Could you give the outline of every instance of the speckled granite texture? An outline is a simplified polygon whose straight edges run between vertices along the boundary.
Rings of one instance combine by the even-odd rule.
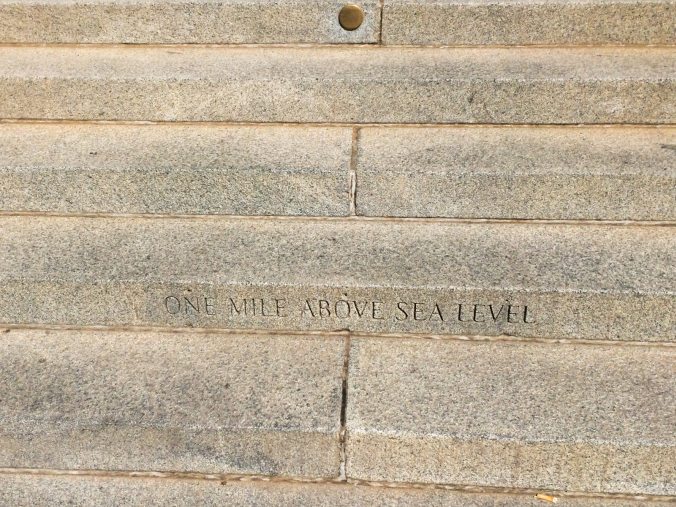
[[[0,210],[72,213],[102,213],[345,216],[351,212],[350,159],[354,148],[356,213],[367,216],[535,219],[673,220],[676,216],[676,135],[673,128],[575,127],[547,128],[521,127],[363,127],[352,140],[353,129],[347,127],[168,125],[104,125],[8,124],[0,125]]]
[[[338,476],[341,392],[344,346],[341,337],[308,338],[304,337],[212,335],[76,331],[40,331],[16,330],[0,333],[0,467],[64,469],[187,471],[317,477]]]
[[[348,8],[365,22],[352,32],[338,16],[347,2],[331,0],[0,0],[0,507],[163,505],[431,507],[534,507],[552,504],[573,507],[657,506],[675,502],[676,174],[676,41],[674,0],[366,0]]]
[[[338,0],[180,0],[99,0],[84,2],[65,0],[29,1],[0,0],[0,42],[23,43],[163,43],[186,44],[202,43],[213,44],[348,43],[372,43],[378,40],[380,13],[378,0],[360,0],[359,4],[365,12],[364,22],[356,31],[343,30],[338,21],[338,13],[345,2]]]
[[[676,491],[672,467],[676,458],[675,418],[673,406],[675,352],[669,348],[626,347],[566,344],[466,343],[452,341],[373,339],[352,340],[348,394],[347,470],[350,477],[368,480],[462,484],[492,486],[674,495]]]
[[[347,215],[350,209],[349,182],[349,166],[351,151],[351,128],[333,128],[229,126],[129,125],[6,125],[0,127],[0,210],[8,211],[213,214],[254,215]]]
[[[544,338],[667,341],[674,340],[674,258],[676,237],[669,228],[583,225],[408,223],[338,220],[200,219],[1,217],[0,226],[0,297],[12,303],[0,306],[0,323],[99,325],[149,325],[240,329],[349,330],[366,332],[501,335]]]
[[[520,127],[506,128],[490,127],[480,128],[448,127],[372,128],[360,129],[357,165],[357,214],[369,216],[525,219],[676,220],[676,130],[667,128],[546,128]]]
[[[364,23],[355,31],[344,31],[338,23],[338,12],[346,2],[334,0],[201,0],[195,2],[144,0],[133,1],[103,0],[83,3],[70,0],[28,1],[4,0],[0,2],[0,42],[19,43],[236,43],[266,44],[293,43],[372,43],[379,41],[380,3],[373,0],[356,1],[365,11]],[[674,5],[670,0],[558,0],[543,2],[528,0],[502,0],[488,3],[476,0],[385,0],[382,21],[382,40],[384,44],[509,45],[670,44],[676,43],[673,27]]]
[[[59,47],[7,47],[0,51],[0,95],[7,98],[0,102],[0,118],[186,121],[405,123],[544,123],[563,124],[596,123],[671,123],[676,117],[676,52],[662,48],[519,49],[367,48],[312,47],[298,48],[229,48]]]
[[[384,0],[382,41],[387,44],[507,45],[665,44],[676,44],[676,33],[673,21],[676,14],[672,0],[549,0],[545,1],[527,0],[500,0],[488,2],[481,0]]]

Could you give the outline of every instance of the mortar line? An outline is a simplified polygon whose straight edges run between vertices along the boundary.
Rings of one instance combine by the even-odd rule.
[[[358,174],[357,176],[358,147],[360,132],[360,127],[353,127],[352,131],[351,150],[349,166],[349,182],[350,216],[357,216],[357,182]]]
[[[343,337],[350,332],[346,329],[320,330],[276,329],[254,328],[249,329],[235,328],[219,328],[185,327],[141,325],[81,325],[59,324],[14,324],[0,323],[0,335],[17,331],[75,331],[109,333],[119,332],[126,333],[144,333],[198,335],[232,335],[239,336],[243,335],[264,336],[325,337]]]
[[[625,129],[632,130],[637,128],[646,129],[671,129],[676,128],[676,123],[530,123],[526,122],[520,123],[442,122],[352,122],[330,121],[245,121],[223,120],[146,120],[112,119],[108,120],[94,119],[42,118],[0,118],[0,125],[70,125],[129,126],[168,126],[183,127],[188,126],[211,127],[280,127],[363,128],[475,128],[481,129],[492,128],[573,129],[592,129],[596,128]]]
[[[343,481],[347,481],[348,474],[347,471],[347,415],[349,364],[351,345],[351,333],[347,333],[345,337],[344,353],[343,358],[341,396],[340,425],[340,432],[339,436],[340,448],[340,467],[339,478]]]
[[[615,500],[622,499],[640,501],[659,501],[672,502],[676,499],[675,495],[661,495],[595,492],[575,491],[551,489],[525,488],[514,488],[491,486],[483,486],[459,484],[437,484],[410,482],[369,481],[349,478],[347,484],[358,486],[370,486],[374,487],[412,489],[441,490],[477,494],[529,495],[544,493],[559,497],[570,498],[599,499],[606,499]]]
[[[377,42],[357,42],[353,43],[327,42],[286,43],[282,42],[272,43],[243,43],[165,42],[149,42],[145,43],[129,42],[0,42],[0,49],[29,48],[62,49],[78,48],[83,49],[187,49],[337,49],[349,50],[354,48],[375,49],[449,49],[478,50],[503,49],[508,50],[515,49],[519,50],[540,49],[557,49],[574,51],[578,50],[609,49],[657,49],[668,50],[676,48],[676,44],[660,43],[651,44],[641,43],[633,43],[601,42],[585,44],[581,43],[569,44],[556,43],[542,44],[455,44],[451,43],[443,44],[438,43],[420,44],[382,44],[382,22],[383,12],[381,8],[378,22],[379,28]],[[384,4],[384,0],[379,1]]]
[[[597,339],[551,338],[502,335],[491,336],[487,335],[470,335],[423,333],[397,333],[351,332],[352,338],[406,340],[462,342],[471,343],[504,343],[527,344],[537,344],[583,346],[624,347],[642,347],[676,349],[676,342],[660,341],[610,340]]]
[[[198,336],[202,335],[269,336],[335,337],[350,336],[350,343],[353,338],[374,339],[388,339],[427,340],[478,343],[493,342],[504,343],[533,344],[602,346],[623,347],[676,348],[676,342],[588,339],[569,339],[500,335],[495,336],[423,333],[361,332],[347,329],[321,330],[300,330],[292,328],[275,330],[258,328],[245,329],[229,328],[205,328],[193,327],[131,326],[125,325],[105,326],[49,324],[0,324],[0,336],[15,331],[71,331],[113,333],[117,332],[132,333],[180,334]]]
[[[168,219],[202,221],[258,221],[281,222],[356,222],[442,224],[492,224],[537,225],[582,226],[653,227],[676,227],[676,221],[672,220],[651,221],[645,220],[594,220],[572,219],[523,219],[479,218],[411,217],[375,216],[313,216],[291,215],[284,216],[274,215],[224,215],[156,213],[131,213],[85,212],[36,211],[13,211],[1,210],[0,217],[26,217],[49,218],[78,219],[108,219],[119,220],[126,219],[163,220]]]
[[[212,481],[219,481],[223,484],[230,482],[253,483],[291,484],[302,485],[325,484],[341,487],[385,488],[415,490],[439,490],[473,494],[520,495],[531,495],[546,493],[559,497],[572,498],[672,502],[676,499],[674,495],[661,495],[570,491],[530,488],[512,488],[492,486],[483,486],[456,484],[436,484],[409,482],[366,481],[349,478],[345,481],[335,478],[284,476],[271,476],[251,474],[230,474],[166,471],[130,471],[70,469],[24,468],[6,468],[0,468],[0,475],[18,475],[80,478],[95,477],[114,479],[147,479],[161,481],[173,480]]]

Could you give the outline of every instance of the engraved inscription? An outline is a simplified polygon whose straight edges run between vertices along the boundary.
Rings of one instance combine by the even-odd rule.
[[[203,316],[208,317],[220,315],[232,320],[269,318],[274,319],[297,318],[304,320],[330,320],[343,321],[364,319],[378,321],[437,323],[454,322],[484,324],[497,324],[527,325],[536,323],[535,313],[530,305],[507,302],[482,302],[460,301],[451,304],[434,301],[390,301],[348,299],[328,299],[309,298],[294,300],[281,297],[258,298],[228,297],[218,299],[209,295],[191,295],[190,296],[178,295],[169,295],[164,298],[163,303],[166,313],[175,316]]]

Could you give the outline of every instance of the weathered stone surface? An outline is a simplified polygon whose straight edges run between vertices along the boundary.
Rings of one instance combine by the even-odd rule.
[[[210,328],[330,330],[345,329],[368,332],[509,335],[553,338],[673,341],[676,300],[673,293],[676,237],[670,227],[598,226],[586,225],[419,223],[356,220],[258,219],[192,218],[188,219],[37,217],[0,217],[0,301],[0,322],[82,325],[131,325],[190,326]]]
[[[0,124],[0,210],[20,211],[274,215],[347,215],[349,211],[349,167],[352,131],[348,128],[333,128],[218,126],[44,125],[20,125]]]
[[[507,494],[478,494],[444,490],[359,486],[348,484],[279,483],[232,481],[198,481],[169,479],[115,478],[84,476],[55,476],[0,474],[0,502],[15,507],[44,507],[56,505],[83,506],[155,506],[180,505],[260,507],[265,506],[294,507],[352,507],[356,506],[393,507],[543,507],[547,504],[531,495]],[[653,507],[663,507],[665,502],[636,502],[626,499],[604,499],[559,497],[557,504],[572,507],[623,507],[637,505]]]
[[[0,42],[21,43],[289,43],[368,43],[377,41],[380,15],[377,0],[363,0],[358,3],[366,12],[364,23],[355,31],[344,31],[338,23],[338,14],[344,2],[337,0],[159,0],[97,0],[83,3],[73,0],[0,0]]]
[[[412,128],[362,128],[359,134],[357,214],[377,216],[491,218],[650,220],[676,220],[676,130],[659,128],[536,128],[529,127],[497,128],[460,127]]]
[[[676,52],[669,49],[590,48],[566,49],[338,48],[189,48],[97,47],[93,48],[7,47],[0,52],[0,118],[82,119],[115,120],[286,122],[499,123],[673,123],[676,119]]]
[[[353,339],[350,357],[347,418],[347,475],[356,479],[442,483],[584,491],[660,494],[676,494],[673,470],[676,450],[674,402],[676,353],[669,347],[630,347],[560,344],[397,340],[387,339]]]
[[[0,335],[0,467],[33,468],[223,472],[322,477],[336,477],[339,471],[339,439],[343,354],[343,340],[335,337],[307,338],[300,337],[208,335],[114,332],[44,331],[13,330]]]
[[[676,44],[676,33],[674,29],[674,3],[670,0],[550,0],[543,2],[528,0],[503,0],[492,2],[480,0],[385,0],[383,15],[383,43],[390,44],[504,45],[557,44]]]

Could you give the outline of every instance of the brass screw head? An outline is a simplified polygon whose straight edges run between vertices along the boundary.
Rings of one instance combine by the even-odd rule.
[[[364,19],[364,12],[362,8],[354,4],[347,4],[340,9],[339,18],[339,22],[342,28],[348,31],[353,31],[360,27]]]

